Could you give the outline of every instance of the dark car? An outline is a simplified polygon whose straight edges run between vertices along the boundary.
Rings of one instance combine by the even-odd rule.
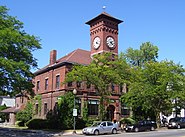
[[[157,127],[157,126],[156,122],[148,120],[143,120],[145,121],[139,121],[138,123],[134,124],[132,124],[126,125],[125,130],[126,132],[130,132],[135,131],[135,132],[142,131],[151,130],[152,131],[156,129]]]
[[[178,128],[179,129],[185,127],[185,117],[174,117],[176,118],[172,118],[169,120],[168,127],[169,128]]]

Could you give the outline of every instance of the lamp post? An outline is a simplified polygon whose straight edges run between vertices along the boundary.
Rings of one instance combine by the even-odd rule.
[[[74,107],[73,111],[74,123],[73,128],[74,126],[73,134],[76,134],[75,126],[76,122],[75,118],[77,115],[77,109],[75,107],[75,95],[77,94],[77,90],[75,89],[73,90],[74,98]]]

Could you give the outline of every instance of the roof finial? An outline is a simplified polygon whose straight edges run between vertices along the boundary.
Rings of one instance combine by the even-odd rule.
[[[104,6],[102,7],[103,11],[104,12],[105,12],[106,6]]]

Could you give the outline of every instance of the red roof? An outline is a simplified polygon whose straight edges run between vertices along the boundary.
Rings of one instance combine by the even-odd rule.
[[[82,50],[83,49],[78,49],[73,51],[67,55],[63,57],[56,61],[59,63],[60,62],[66,62],[75,63],[79,64],[86,65],[90,64],[91,60],[90,53],[91,55],[90,51]]]
[[[57,60],[55,64],[51,64],[44,67],[45,68],[40,69],[33,74],[37,75],[46,71],[52,67],[57,67],[63,64],[64,63],[68,63],[77,64],[75,63],[85,65],[91,64],[90,63],[92,59],[91,58],[91,52],[89,51],[84,50],[80,49],[77,49],[75,50],[63,57]]]

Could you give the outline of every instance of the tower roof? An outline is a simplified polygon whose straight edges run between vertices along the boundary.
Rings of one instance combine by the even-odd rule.
[[[113,17],[107,13],[105,12],[103,12],[96,17],[86,22],[86,24],[90,25],[91,23],[102,18],[106,18],[115,22],[119,24],[119,23],[123,22],[123,21]]]

